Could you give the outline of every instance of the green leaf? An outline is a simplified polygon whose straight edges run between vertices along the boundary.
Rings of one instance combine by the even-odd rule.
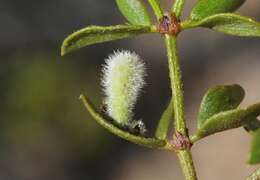
[[[246,179],[247,180],[259,180],[260,178],[260,168],[256,170],[251,176]]]
[[[191,12],[190,17],[193,20],[199,20],[215,14],[230,12],[232,12],[238,9],[245,1],[246,0],[198,0],[198,1],[193,8]]]
[[[147,10],[142,1],[138,0],[116,0],[116,2],[121,12],[127,20],[131,23],[135,25],[142,25],[149,26],[153,23],[151,23],[151,19]]]
[[[234,85],[218,86],[210,89],[203,98],[200,108],[199,114],[198,117],[198,128],[200,128],[203,123],[212,116],[218,113],[229,110],[237,108],[239,104],[240,104],[244,97],[245,93],[242,87],[238,85]]]
[[[248,163],[251,164],[259,164],[260,162],[260,129],[258,129],[253,136],[253,140],[251,148],[251,152],[250,154]]]
[[[107,119],[101,114],[99,113],[90,101],[90,100],[83,95],[82,96],[81,94],[80,99],[83,103],[86,109],[95,120],[103,127],[113,134],[118,136],[126,140],[136,144],[151,148],[164,148],[164,147],[166,144],[166,142],[162,140],[151,138],[146,138],[141,136],[137,136],[129,133],[129,132],[124,131],[113,124],[112,125],[111,120]]]
[[[211,28],[216,31],[224,33],[230,35],[246,37],[260,37],[260,23],[255,21],[252,19],[242,16],[234,14],[228,13],[224,13],[226,14],[217,14],[206,18],[199,21],[193,21],[185,22],[188,24],[183,24],[183,28],[190,28],[199,26],[204,27]]]
[[[164,140],[166,139],[168,132],[170,123],[173,121],[173,112],[174,114],[172,99],[163,113],[161,117],[158,125],[157,128],[155,135],[156,138]]]
[[[147,33],[151,32],[151,28],[146,26],[142,26],[122,25],[118,25],[116,26],[109,26],[105,27],[101,26],[90,26],[80,30],[68,36],[63,42],[61,49],[61,55],[64,55],[81,48],[90,45],[105,42],[122,39],[135,36],[143,33]]]
[[[198,129],[196,133],[192,138],[193,142],[198,140],[202,138],[213,134],[216,133],[231,129],[236,128],[243,126],[249,122],[255,117],[257,117],[260,113],[260,103],[247,107],[249,108],[243,109],[236,109],[223,112],[214,115],[205,121],[202,126]]]

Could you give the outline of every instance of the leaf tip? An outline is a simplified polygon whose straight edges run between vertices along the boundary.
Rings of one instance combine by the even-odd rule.
[[[65,56],[68,52],[67,47],[67,37],[62,43],[60,53],[61,56]]]

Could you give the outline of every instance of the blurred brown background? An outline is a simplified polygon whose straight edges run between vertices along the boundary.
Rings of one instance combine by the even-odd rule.
[[[1,84],[0,89],[1,102],[0,107],[0,180],[7,180],[145,180],[164,180],[183,179],[175,155],[171,153],[146,149],[128,143],[110,134],[93,121],[78,100],[79,93],[87,92],[97,105],[101,103],[102,97],[100,86],[100,69],[104,59],[110,53],[117,49],[127,49],[135,51],[145,59],[148,71],[147,84],[145,91],[139,101],[136,110],[136,117],[142,117],[152,133],[159,117],[170,97],[168,74],[164,45],[159,35],[155,36],[146,35],[136,38],[91,46],[62,58],[59,55],[60,44],[67,35],[74,31],[91,24],[106,25],[123,23],[124,19],[118,11],[114,1],[110,0],[47,0],[43,1],[23,0],[0,0],[0,58],[1,62],[0,71]],[[197,29],[181,34],[179,43],[183,72],[187,118],[191,132],[195,131],[196,115],[202,96],[209,87],[221,84],[239,83],[246,89],[246,98],[242,105],[246,105],[260,101],[260,39],[231,37],[204,29]],[[235,180],[244,179],[256,168],[245,164],[251,141],[250,136],[241,129],[237,129],[207,138],[195,145],[193,149],[195,162],[199,178],[203,180],[218,180],[222,179]],[[260,21],[260,3],[256,1],[249,1],[238,11],[244,15],[251,16]],[[196,0],[187,0],[186,15]],[[164,8],[171,4],[170,0],[163,0]]]

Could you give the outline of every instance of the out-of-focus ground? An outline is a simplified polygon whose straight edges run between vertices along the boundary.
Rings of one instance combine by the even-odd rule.
[[[0,71],[1,82],[0,87],[0,179],[7,180],[102,180],[158,180],[183,179],[177,160],[174,154],[167,152],[146,149],[128,143],[111,135],[93,121],[78,100],[79,94],[83,92],[88,94],[97,106],[102,102],[102,95],[99,83],[101,65],[108,54],[117,49],[128,49],[137,52],[146,61],[148,72],[147,85],[143,94],[138,103],[135,116],[143,118],[152,135],[158,119],[170,96],[167,63],[163,42],[160,37],[147,35],[131,39],[91,46],[65,57],[59,57],[59,50],[62,40],[73,31],[91,24],[104,25],[124,23],[123,19],[116,7],[114,1],[100,0],[50,0],[40,1],[0,0],[0,58],[1,62]],[[196,116],[201,98],[208,88],[216,85],[238,83],[246,89],[246,97],[241,106],[245,106],[260,101],[260,39],[231,37],[204,29],[190,30],[180,35],[179,44],[184,83],[187,118],[191,133],[195,131]],[[217,180],[221,179],[236,180],[245,179],[257,166],[250,166],[246,164],[251,138],[243,129],[237,129],[209,137],[195,144],[193,148],[194,157],[199,179],[204,180]],[[248,1],[238,12],[244,15],[251,16],[260,21],[259,1]],[[185,17],[196,0],[188,0]],[[163,1],[165,7],[172,1]]]

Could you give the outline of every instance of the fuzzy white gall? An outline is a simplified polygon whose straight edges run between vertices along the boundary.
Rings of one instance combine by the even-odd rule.
[[[103,67],[102,82],[103,90],[105,94],[105,102],[107,109],[108,115],[112,117],[119,125],[126,126],[130,126],[134,123],[133,118],[133,110],[140,92],[143,87],[145,83],[144,78],[146,74],[144,62],[141,59],[137,54],[129,51],[121,50],[123,51],[116,51],[105,60],[105,64]]]

